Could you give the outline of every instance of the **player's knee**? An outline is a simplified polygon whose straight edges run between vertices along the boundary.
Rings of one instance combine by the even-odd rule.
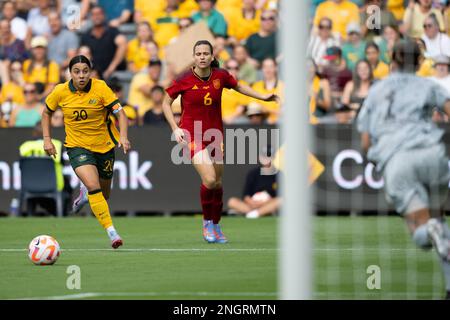
[[[204,176],[202,180],[203,180],[203,184],[209,189],[215,189],[216,187],[216,179],[214,175],[208,175]]]
[[[85,186],[88,191],[89,192],[93,192],[101,189],[100,185],[97,183],[89,183],[83,182]]]
[[[432,248],[432,244],[429,239],[427,230],[426,225],[427,224],[423,224],[416,228],[416,229],[413,234],[412,238],[414,242],[418,247],[422,249],[427,250]]]
[[[227,206],[230,208],[235,208],[239,199],[238,199],[234,197],[233,197],[229,199],[227,203]]]

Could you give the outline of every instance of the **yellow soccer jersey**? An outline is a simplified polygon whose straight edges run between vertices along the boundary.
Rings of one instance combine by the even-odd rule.
[[[24,81],[30,83],[40,82],[46,84],[51,83],[55,84],[59,82],[59,67],[57,63],[53,61],[49,62],[48,66],[36,66],[31,70],[29,70],[30,64],[32,63],[30,59],[23,62],[23,73]]]
[[[390,71],[390,70],[389,66],[385,63],[381,61],[380,60],[376,67],[373,71],[373,73],[374,79],[379,80],[381,80],[385,78],[389,75]]]
[[[134,67],[136,72],[144,70],[148,66],[151,56],[145,44],[140,44],[138,39],[134,38],[128,42],[127,47],[126,58],[127,62],[134,62]],[[158,55],[159,58],[163,58],[159,54]]]
[[[116,96],[103,80],[91,79],[82,91],[77,91],[73,84],[72,80],[56,86],[46,99],[46,105],[49,110],[53,112],[60,106],[64,114],[64,120],[66,136],[65,147],[79,147],[87,149],[93,152],[106,153],[116,145],[119,138],[119,133],[114,124],[110,121],[109,116],[113,109],[119,107],[119,101]]]
[[[247,19],[244,17],[241,9],[239,9],[232,12],[234,13],[227,18],[228,28],[228,35],[237,39],[239,42],[247,39],[251,35],[258,32],[260,25],[260,17],[261,11],[256,11],[253,19]]]
[[[327,1],[320,4],[317,9],[316,14],[314,18],[314,24],[317,28],[321,19],[326,17],[331,19],[333,23],[333,33],[339,33],[343,39],[347,39],[347,34],[346,29],[347,25],[353,22],[360,24],[360,19],[358,6],[347,0],[345,0],[339,3],[332,1]]]
[[[139,12],[141,14],[142,18],[143,21],[147,21],[151,23],[156,19],[158,13],[164,9],[166,5],[166,0],[134,0],[134,8],[135,12]]]
[[[278,95],[283,102],[284,98],[284,84],[280,79],[277,83],[276,87],[269,91],[265,86],[264,81],[259,81],[253,84],[252,88],[256,91],[265,94],[273,93]],[[255,101],[264,106],[265,110],[271,113],[270,114],[268,120],[270,124],[276,123],[278,121],[280,109],[281,108],[280,104],[274,101],[267,102],[254,99]]]
[[[25,103],[24,93],[23,92],[23,88],[19,85],[12,82],[8,82],[1,87],[0,98],[0,103],[2,103],[8,100],[9,98],[14,103],[21,105]]]
[[[244,106],[248,104],[250,100],[250,98],[238,92],[233,89],[224,88],[222,92],[222,98],[221,102],[222,112],[222,118],[224,119],[229,117],[236,113],[238,106]],[[248,85],[245,81],[239,80],[239,84]]]

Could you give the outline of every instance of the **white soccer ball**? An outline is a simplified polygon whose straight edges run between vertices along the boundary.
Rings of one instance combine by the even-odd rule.
[[[60,247],[57,241],[53,237],[46,235],[41,235],[36,237],[30,242],[28,256],[32,263],[39,265],[51,265],[55,263],[60,255]]]

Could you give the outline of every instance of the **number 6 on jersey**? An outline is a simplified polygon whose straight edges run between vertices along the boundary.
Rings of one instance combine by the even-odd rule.
[[[204,97],[204,104],[205,106],[209,106],[212,105],[212,101],[213,103],[211,96],[210,98],[210,93],[208,92]]]

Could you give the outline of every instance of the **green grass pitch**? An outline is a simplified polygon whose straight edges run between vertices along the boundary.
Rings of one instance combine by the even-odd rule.
[[[55,299],[277,299],[277,258],[279,251],[277,247],[278,219],[274,217],[253,220],[237,217],[225,217],[222,222],[224,231],[231,241],[227,244],[206,244],[201,237],[201,217],[163,217],[115,218],[114,222],[125,243],[123,249],[112,250],[105,232],[94,218],[6,218],[0,220],[0,299],[40,298]],[[394,217],[326,217],[314,219],[314,299],[440,299],[444,293],[443,280],[435,253],[417,250],[411,242],[402,221]],[[35,266],[28,259],[26,249],[31,239],[40,234],[52,235],[58,240],[63,251],[57,263],[52,266]],[[81,290],[70,290],[65,286],[68,278],[67,268],[72,265],[80,266],[81,273]],[[380,269],[380,289],[367,289],[367,280],[371,275],[366,268],[375,265]]]

